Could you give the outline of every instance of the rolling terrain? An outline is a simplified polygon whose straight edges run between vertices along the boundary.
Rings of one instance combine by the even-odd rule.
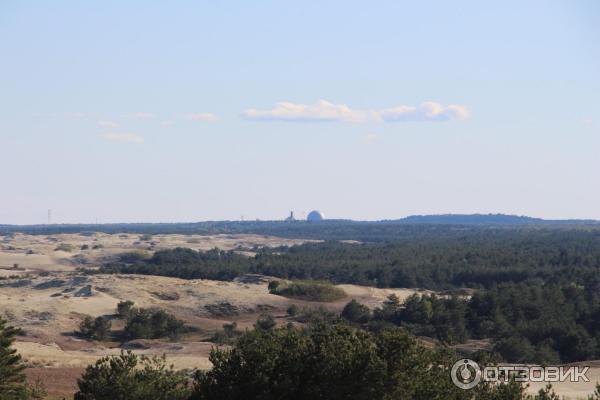
[[[157,235],[141,240],[139,235],[90,233],[85,235],[67,234],[46,236],[16,234],[0,238],[0,313],[13,325],[23,330],[15,346],[30,368],[26,371],[31,380],[40,379],[50,395],[56,398],[69,395],[76,389],[76,379],[86,366],[107,355],[117,355],[124,349],[151,356],[166,355],[167,361],[179,369],[211,368],[207,356],[215,344],[210,341],[214,334],[226,323],[236,322],[240,329],[250,328],[262,312],[268,312],[274,316],[278,324],[288,323],[286,311],[292,303],[301,307],[316,308],[322,305],[339,313],[351,297],[371,307],[378,306],[390,293],[396,293],[402,300],[417,291],[413,289],[379,289],[354,285],[338,285],[347,293],[347,297],[331,303],[319,303],[292,299],[270,294],[267,287],[269,278],[262,276],[243,276],[232,281],[188,280],[158,276],[89,274],[102,263],[123,253],[136,250],[148,252],[182,246],[206,251],[215,247],[250,254],[255,247],[299,244],[304,241],[252,235],[225,235],[211,236]],[[123,329],[123,322],[115,317],[117,303],[131,299],[138,307],[164,309],[193,329],[176,340],[160,339],[117,340],[119,331]],[[113,337],[103,341],[83,339],[75,333],[86,314],[94,317],[103,316],[112,320]],[[86,268],[87,274],[80,271],[82,267]]]

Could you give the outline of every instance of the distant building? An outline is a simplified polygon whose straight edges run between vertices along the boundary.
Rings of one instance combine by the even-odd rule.
[[[316,221],[321,221],[325,219],[324,215],[320,212],[316,210],[314,210],[310,212],[307,217],[307,221],[313,222]]]
[[[290,222],[296,221],[295,217],[294,216],[294,212],[292,211],[290,211],[290,215],[285,219],[285,221]]]

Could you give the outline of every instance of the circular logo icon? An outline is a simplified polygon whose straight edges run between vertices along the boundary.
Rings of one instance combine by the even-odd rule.
[[[454,364],[451,370],[451,378],[453,383],[458,387],[466,390],[471,389],[477,385],[481,381],[482,373],[480,367],[475,361],[468,359],[461,359]]]

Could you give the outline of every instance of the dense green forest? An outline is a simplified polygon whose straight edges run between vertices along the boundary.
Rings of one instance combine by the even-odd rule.
[[[375,330],[390,323],[407,329],[416,335],[432,337],[450,345],[464,342],[468,339],[491,339],[491,354],[509,362],[532,362],[544,364],[553,364],[595,359],[600,358],[600,294],[575,285],[561,287],[554,285],[543,286],[522,284],[503,284],[491,289],[478,291],[471,297],[424,295],[414,295],[401,304],[393,295],[379,308],[371,312],[368,308],[353,301],[346,306],[342,315],[345,319]]]
[[[103,272],[116,272],[161,275],[192,279],[199,278],[229,280],[246,273],[258,273],[287,279],[326,280],[336,283],[350,283],[384,287],[416,287],[437,290],[465,287],[488,288],[503,283],[531,282],[561,285],[573,283],[591,288],[600,288],[600,230],[540,229],[477,229],[464,231],[444,230],[435,234],[425,233],[394,242],[357,244],[335,242],[311,243],[296,246],[259,250],[255,257],[249,258],[234,252],[215,250],[200,252],[181,248],[157,252],[149,259],[131,260],[127,259],[103,266]]]

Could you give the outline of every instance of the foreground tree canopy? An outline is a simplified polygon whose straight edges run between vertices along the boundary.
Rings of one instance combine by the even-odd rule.
[[[6,325],[6,321],[0,318],[0,398],[8,400],[17,399],[27,399],[27,391],[24,384],[25,380],[25,376],[22,372],[24,368],[21,362],[21,358],[11,346],[15,339],[18,330],[12,327]]]
[[[12,346],[19,331],[19,330],[8,325],[6,321],[0,317],[0,399],[5,400],[20,400],[39,399],[44,395],[44,391],[36,387],[31,387],[25,384],[25,375],[23,371],[25,367],[20,356]]]
[[[172,368],[167,366],[164,358],[148,358],[143,356],[139,357],[128,351],[116,357],[106,357],[99,360],[93,365],[88,366],[85,372],[78,382],[79,390],[74,396],[74,400],[186,400],[191,393],[186,376],[179,372],[175,372]]]
[[[402,399],[459,400],[475,399],[488,400],[514,400],[557,399],[549,387],[536,396],[525,395],[523,387],[513,382],[497,386],[481,385],[470,391],[461,390],[452,384],[449,371],[457,356],[451,352],[423,348],[412,336],[400,329],[385,330],[375,334],[343,324],[314,323],[304,330],[289,325],[284,327],[246,331],[231,349],[214,349],[209,356],[214,368],[205,372],[197,372],[192,385],[188,385],[188,377],[165,366],[164,359],[150,359],[125,353],[117,357],[104,358],[88,368],[79,382],[79,390],[74,400],[184,400],[231,400],[312,399],[335,400],[348,399],[383,400]]]

